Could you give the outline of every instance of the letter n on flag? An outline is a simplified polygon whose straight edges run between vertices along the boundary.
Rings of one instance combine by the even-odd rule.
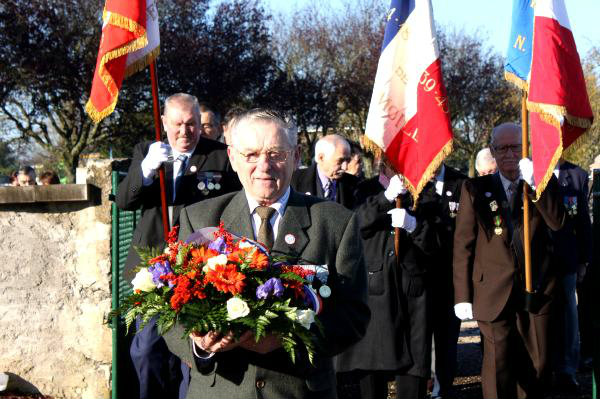
[[[103,15],[102,33],[90,97],[85,110],[96,124],[112,113],[116,105],[119,92],[124,78],[144,68],[158,56],[159,50],[159,32],[156,0],[106,0]]]
[[[436,172],[445,157],[452,150],[452,133],[448,103],[442,77],[441,65],[435,31],[432,8],[430,0],[393,0],[388,11],[384,39],[366,125],[365,144],[370,149],[383,152],[389,164],[404,176],[406,184],[416,203],[419,194],[425,185]]]
[[[587,93],[584,76],[567,13],[564,0],[513,0],[513,24],[505,68],[505,77],[527,91],[527,107],[530,112],[530,124],[531,148],[537,197],[542,193],[552,175],[553,170],[564,150],[579,138],[592,124],[593,114]]]

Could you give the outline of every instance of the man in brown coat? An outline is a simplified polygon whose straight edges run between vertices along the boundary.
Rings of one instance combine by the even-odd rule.
[[[537,202],[532,202],[534,190],[533,169],[530,159],[519,160],[521,151],[521,127],[508,122],[493,129],[490,148],[498,166],[498,173],[468,180],[463,184],[454,240],[454,261],[455,313],[461,320],[476,318],[484,340],[484,356],[482,368],[483,398],[539,398],[544,379],[547,375],[548,342],[547,335],[549,316],[554,287],[555,273],[549,229],[557,230],[563,225],[564,211],[557,194],[558,185],[554,175]],[[535,307],[525,311],[522,192],[525,185],[529,185],[530,233],[533,289],[536,293]]]

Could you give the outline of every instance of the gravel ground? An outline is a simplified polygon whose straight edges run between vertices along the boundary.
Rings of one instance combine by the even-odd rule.
[[[482,399],[480,374],[482,355],[480,348],[480,339],[479,330],[475,321],[462,322],[458,350],[458,365],[457,376],[454,382],[456,389],[456,395],[451,399]],[[549,393],[544,399],[587,399],[592,398],[592,370],[581,373],[577,373],[577,377],[580,384],[580,391],[576,394],[569,394],[553,392]],[[367,398],[360,398],[360,392],[358,386],[351,383],[347,383],[340,387],[339,395],[341,399],[369,399]],[[389,388],[390,394],[387,399],[395,399],[395,384],[390,382]]]
[[[479,330],[475,321],[462,322],[458,351],[458,369],[454,384],[457,389],[456,399],[481,399],[481,379],[480,377],[481,361],[480,341]],[[580,399],[592,397],[592,370],[577,374],[578,381],[580,382],[580,391],[576,394],[569,394],[553,392],[546,396],[546,399]]]

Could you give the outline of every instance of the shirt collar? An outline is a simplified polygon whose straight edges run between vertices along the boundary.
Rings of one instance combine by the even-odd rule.
[[[180,152],[172,148],[173,158],[175,161],[179,156],[180,155],[184,155],[189,159],[193,153],[195,149],[195,148],[188,152]]]
[[[497,173],[499,174],[501,182],[502,182],[503,188],[505,192],[508,192],[510,186],[513,182],[502,175],[502,173],[498,172]],[[518,179],[514,182],[516,183],[518,180]]]
[[[334,183],[335,181],[326,176],[321,170],[318,164],[317,165],[316,167],[318,176],[321,183],[321,187],[323,188],[327,187],[327,186],[329,183],[330,182]]]
[[[269,206],[277,211],[280,216],[283,217],[290,195],[291,191],[290,187],[288,187],[284,194],[275,202]],[[249,205],[250,214],[253,214],[256,208],[261,205],[254,199],[250,197],[245,190],[245,194]]]

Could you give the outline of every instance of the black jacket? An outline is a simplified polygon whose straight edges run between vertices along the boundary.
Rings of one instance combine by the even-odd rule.
[[[294,190],[304,194],[311,195],[323,198],[323,193],[317,170],[317,165],[313,164],[307,168],[296,170],[292,177],[291,186]],[[354,192],[357,186],[359,179],[353,175],[344,173],[340,179],[336,183],[337,192],[336,197],[336,202],[339,203],[349,209],[353,209],[355,205],[355,201]]]
[[[233,191],[239,190],[241,186],[237,176],[230,167],[225,145],[221,143],[201,137],[192,155],[188,161],[183,179],[179,184],[179,191],[173,203],[172,199],[173,177],[172,163],[166,163],[165,168],[165,183],[167,203],[172,209],[173,225],[179,224],[179,213],[183,207],[197,202]],[[148,141],[137,144],[134,148],[132,161],[127,176],[119,185],[116,197],[116,203],[122,210],[142,210],[142,217],[135,230],[125,265],[124,277],[130,281],[133,277],[133,270],[138,264],[140,259],[133,247],[151,247],[164,248],[165,238],[163,232],[160,199],[160,187],[157,173],[151,186],[143,186],[141,164],[152,142]],[[201,180],[217,183],[221,186],[219,190],[200,190],[198,186]]]
[[[560,165],[558,180],[560,200],[564,205],[567,214],[563,228],[558,231],[552,233],[556,251],[561,263],[559,273],[576,273],[578,264],[590,263],[592,259],[592,229],[588,206],[588,174],[581,168],[569,162],[565,162]]]
[[[429,354],[430,348],[427,337],[426,285],[425,279],[427,254],[437,251],[437,242],[432,235],[427,221],[420,213],[420,209],[416,210],[417,228],[412,234],[400,229],[400,255],[398,264],[394,249],[394,229],[391,225],[391,217],[386,213],[395,206],[384,197],[384,189],[375,177],[364,181],[359,184],[356,197],[362,202],[356,209],[363,241],[365,261],[368,273],[369,293],[368,301],[371,312],[371,321],[364,338],[337,358],[338,371],[365,370],[383,370],[404,372],[425,377],[429,372]],[[409,202],[406,195],[403,201]]]

